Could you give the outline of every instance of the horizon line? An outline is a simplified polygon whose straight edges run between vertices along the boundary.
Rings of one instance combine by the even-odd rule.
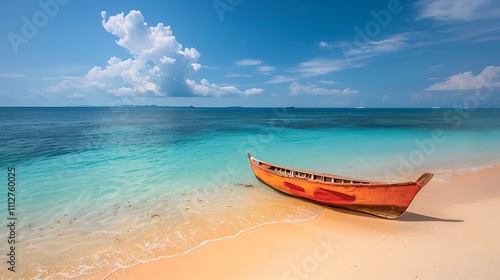
[[[22,105],[18,106],[0,106],[0,108],[109,108],[146,107],[171,108],[186,108],[190,109],[201,108],[245,108],[249,109],[256,108],[275,108],[298,109],[356,109],[360,111],[370,109],[431,109],[435,110],[450,109],[463,109],[467,110],[488,109],[500,109],[500,107],[478,107],[474,108],[468,107],[459,108],[451,107],[442,107],[438,108],[428,107],[366,107],[362,108],[352,107],[314,107],[282,106],[203,106],[181,105],[177,106],[167,105],[123,105],[117,106],[95,105],[86,105],[64,106],[27,106]]]

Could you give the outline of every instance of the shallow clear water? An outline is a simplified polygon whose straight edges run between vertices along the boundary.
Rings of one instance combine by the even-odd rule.
[[[0,165],[7,179],[7,167],[13,166],[17,169],[16,214],[19,219],[18,237],[20,266],[19,270],[22,277],[62,278],[83,275],[97,279],[120,267],[129,266],[139,262],[189,251],[209,240],[235,235],[242,231],[265,223],[313,218],[321,210],[319,206],[278,194],[256,181],[249,167],[246,151],[250,151],[259,159],[286,166],[369,179],[394,181],[415,179],[424,171],[437,173],[436,179],[445,180],[449,174],[500,163],[500,110],[366,109],[345,109],[155,108],[0,108]],[[0,197],[0,205],[7,205],[5,194]]]

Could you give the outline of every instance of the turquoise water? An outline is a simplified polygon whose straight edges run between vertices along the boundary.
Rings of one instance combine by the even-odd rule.
[[[64,278],[81,276],[99,279],[114,270],[141,262],[186,252],[208,241],[233,235],[264,223],[315,218],[321,208],[311,203],[296,201],[272,191],[255,180],[249,167],[246,152],[250,151],[259,159],[287,166],[348,176],[387,181],[414,180],[423,172],[435,172],[437,180],[446,180],[450,175],[498,164],[500,160],[500,110],[490,109],[475,110],[379,109],[357,109],[174,108],[0,108],[0,165],[7,179],[7,166],[17,169],[16,211],[19,221],[18,236],[21,277]],[[274,211],[255,212],[251,209],[273,207]],[[6,196],[2,191],[0,205],[7,205]],[[3,221],[7,211],[1,211]]]

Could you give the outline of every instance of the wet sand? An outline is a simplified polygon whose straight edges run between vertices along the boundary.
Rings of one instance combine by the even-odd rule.
[[[456,176],[447,181],[432,180],[417,196],[405,214],[397,220],[388,220],[341,209],[325,207],[317,218],[310,221],[269,224],[247,231],[234,238],[229,238],[211,242],[189,253],[140,264],[133,267],[118,270],[105,279],[306,279],[493,279],[500,274],[500,217],[500,166]]]

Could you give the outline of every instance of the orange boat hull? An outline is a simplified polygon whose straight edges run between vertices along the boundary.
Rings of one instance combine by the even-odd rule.
[[[415,182],[396,183],[392,184],[353,179],[338,176],[329,174],[317,173],[279,166],[260,161],[254,158],[248,153],[251,167],[256,178],[269,186],[286,194],[311,200],[323,204],[345,208],[378,216],[391,219],[397,218],[404,213],[416,195],[425,184],[432,178],[433,174],[425,173]]]

